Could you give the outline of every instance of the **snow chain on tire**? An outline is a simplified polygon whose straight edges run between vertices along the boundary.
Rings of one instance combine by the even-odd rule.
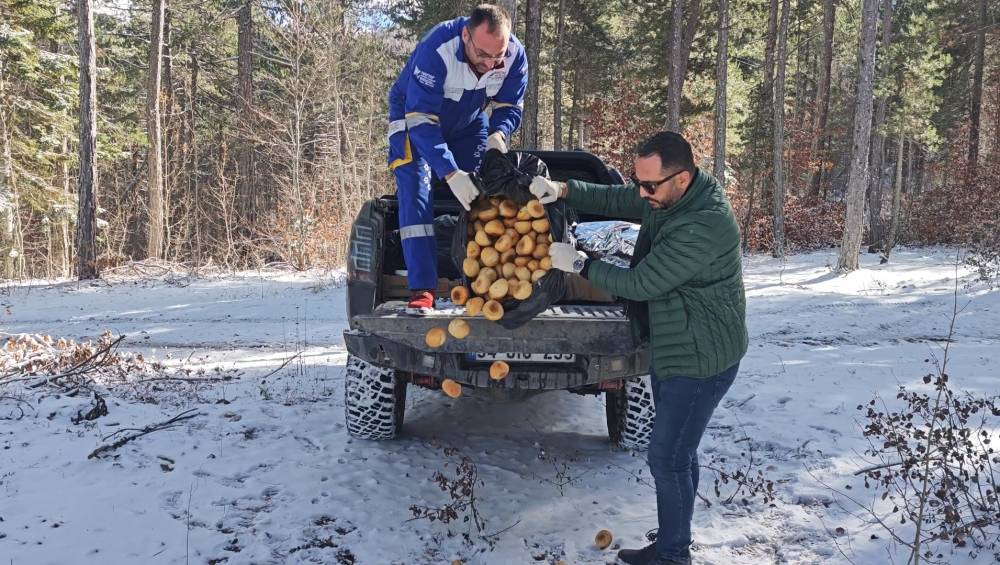
[[[606,392],[606,412],[610,439],[624,449],[640,451],[645,451],[648,447],[652,431],[655,412],[650,375],[625,380],[621,389]]]
[[[346,422],[349,434],[355,438],[373,440],[386,440],[395,438],[401,429],[405,406],[406,383],[398,380],[394,370],[373,365],[349,354],[345,374],[345,404]]]

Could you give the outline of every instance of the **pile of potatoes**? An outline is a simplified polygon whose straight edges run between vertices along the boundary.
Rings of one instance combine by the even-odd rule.
[[[495,321],[501,319],[504,313],[502,303],[507,297],[523,301],[531,296],[533,285],[552,268],[548,246],[554,241],[544,207],[536,198],[521,208],[512,200],[493,197],[478,199],[469,214],[468,240],[462,273],[471,281],[472,297],[465,286],[453,287],[450,298],[456,305],[466,305],[466,315],[473,316],[481,314],[487,319]]]

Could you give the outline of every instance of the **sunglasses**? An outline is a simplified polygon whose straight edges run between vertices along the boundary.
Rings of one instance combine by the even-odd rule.
[[[659,186],[680,174],[686,170],[682,169],[658,181],[639,181],[636,177],[634,173],[630,176],[630,181],[641,188],[645,192],[651,196],[655,193]]]

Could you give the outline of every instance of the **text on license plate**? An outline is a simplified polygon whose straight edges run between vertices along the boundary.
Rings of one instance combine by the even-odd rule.
[[[488,362],[496,361],[519,362],[546,363],[569,363],[575,361],[575,354],[543,353],[467,353],[469,361]]]

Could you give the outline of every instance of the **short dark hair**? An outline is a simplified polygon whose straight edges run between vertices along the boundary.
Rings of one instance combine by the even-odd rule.
[[[510,16],[504,8],[500,6],[492,4],[481,4],[472,10],[468,24],[470,30],[475,28],[484,23],[488,26],[487,29],[490,33],[497,33],[498,27],[510,33],[512,26]]]
[[[661,168],[665,170],[671,167],[678,167],[692,174],[696,171],[691,146],[680,134],[672,131],[662,131],[655,134],[637,147],[636,152],[639,157],[648,157],[656,153],[661,159]]]

